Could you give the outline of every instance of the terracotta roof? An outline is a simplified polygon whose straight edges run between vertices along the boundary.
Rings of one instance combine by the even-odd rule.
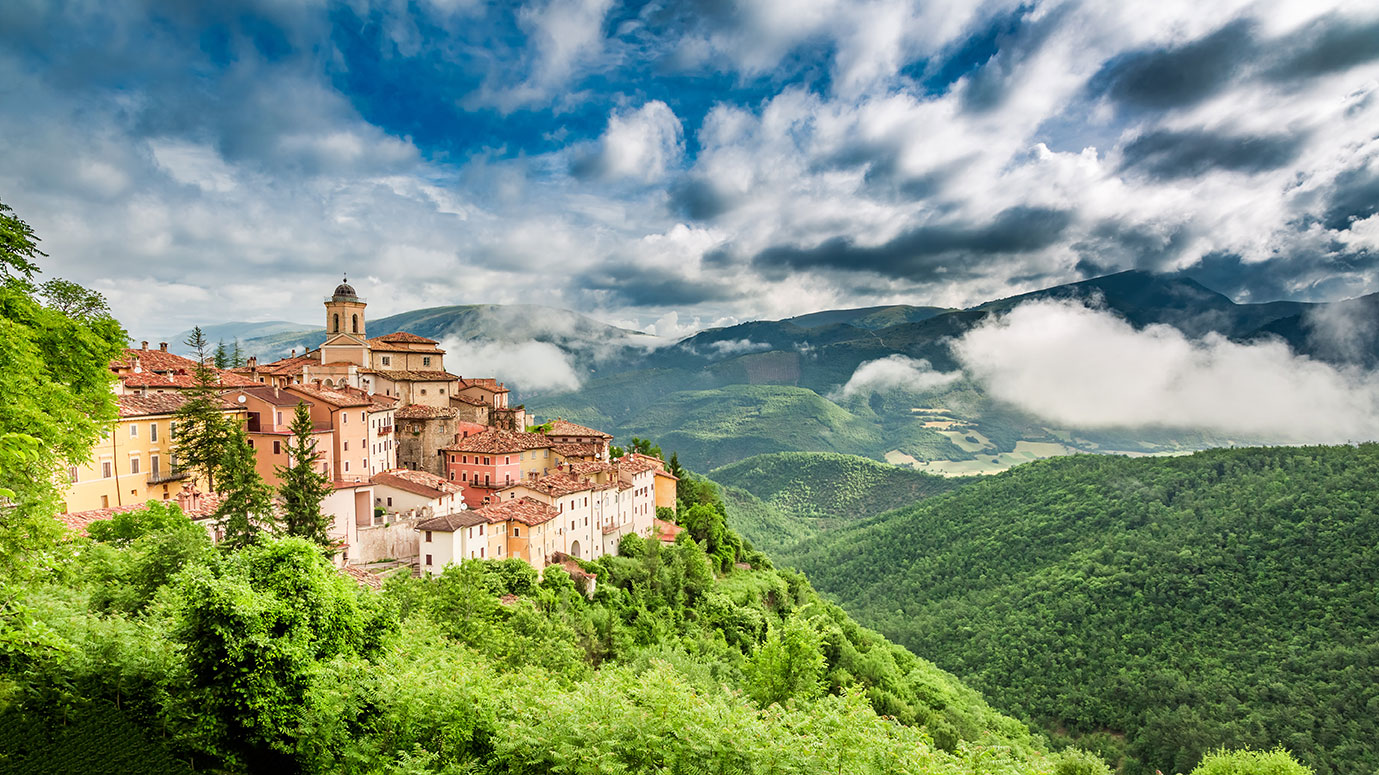
[[[317,388],[313,386],[299,385],[290,385],[286,390],[298,392],[304,395],[309,399],[319,401],[337,408],[371,406],[372,402],[367,398],[327,388]]]
[[[460,385],[462,389],[473,388],[478,388],[493,393],[506,393],[510,391],[501,385],[495,378],[456,378],[460,380]]]
[[[191,398],[182,393],[159,393],[161,394],[137,395],[130,394],[117,396],[119,417],[135,417],[156,415],[173,414]],[[223,397],[219,399],[223,410],[236,410],[241,408],[234,402]]]
[[[657,465],[645,459],[631,456],[626,456],[618,460],[617,466],[620,472],[624,472],[633,475],[645,473],[656,469]]]
[[[396,408],[400,402],[400,398],[375,393],[368,395],[373,404],[375,410],[387,410]]]
[[[460,380],[457,376],[444,371],[428,370],[419,371],[415,370],[365,369],[360,369],[361,373],[378,375],[395,382],[450,382]]]
[[[684,528],[669,522],[654,518],[653,523],[654,529],[662,542],[673,543],[678,535]]]
[[[248,394],[265,401],[275,406],[294,407],[303,401],[302,397],[289,393],[285,390],[255,383],[257,386],[234,391],[231,395],[241,393]]]
[[[320,365],[319,357],[303,356],[297,356],[257,366],[260,373],[280,376],[300,373],[304,365]]]
[[[679,482],[679,477],[677,477],[665,470],[661,469],[657,469],[655,472],[655,476],[665,477]]]
[[[473,434],[460,440],[455,444],[444,449],[448,451],[490,454],[520,452],[532,449],[546,448],[550,446],[550,441],[540,434],[521,432],[515,432],[499,429],[492,429],[482,433]]]
[[[570,458],[598,457],[603,451],[603,445],[598,443],[555,443],[550,448],[559,456]]]
[[[411,404],[401,407],[396,411],[395,416],[398,420],[413,419],[455,418],[456,414],[454,410],[447,407],[439,407],[417,404]]]
[[[161,350],[125,349],[122,358],[110,361],[110,368],[120,374],[120,380],[130,387],[192,387],[197,364],[195,360]],[[229,371],[208,367],[218,378],[218,382],[223,385],[255,385],[260,383]],[[134,371],[136,361],[139,369],[138,373]]]
[[[189,372],[195,369],[197,361],[160,349],[154,350],[129,348],[124,350],[122,357],[111,361],[110,366],[111,370],[128,369],[133,369],[136,359],[142,372],[168,372],[185,371]]]
[[[559,511],[551,505],[523,495],[523,497],[487,504],[475,510],[490,522],[516,521],[528,526],[533,526],[547,522],[559,515]]]
[[[513,485],[515,487],[523,487],[555,497],[560,497],[578,492],[601,490],[617,487],[617,483],[596,483],[583,476],[578,476],[564,472],[557,472],[533,480],[529,480]]]
[[[611,441],[612,435],[558,418],[551,422],[551,428],[545,433],[549,436],[591,436]]]
[[[90,524],[96,521],[107,520],[118,514],[144,509],[148,506],[148,502],[141,502],[137,504],[75,512],[68,512],[55,515],[57,520],[65,526],[81,535],[85,535]],[[222,496],[214,493],[200,495],[198,508],[184,512],[191,519],[203,519],[212,515],[222,500]]]
[[[375,474],[372,481],[377,485],[387,485],[409,492],[433,498],[461,492],[462,488],[458,485],[428,472],[397,468]]]
[[[465,510],[459,512],[440,516],[421,521],[416,524],[414,529],[420,531],[428,530],[442,532],[454,532],[462,528],[489,523],[490,520],[476,510]]]
[[[188,389],[195,386],[196,380],[194,373],[177,373],[161,374],[149,372],[127,373],[117,376],[126,387],[137,388],[165,388]],[[223,387],[244,387],[260,385],[256,380],[250,379],[228,371],[213,371],[216,377],[215,383]]]
[[[438,344],[437,340],[429,339],[421,336],[406,332],[396,332],[372,338],[368,340],[371,345],[378,343],[403,343],[426,344]]]
[[[572,474],[579,476],[588,476],[600,473],[610,473],[614,471],[614,466],[606,462],[594,460],[596,461],[577,461],[566,464],[566,469]]]
[[[449,397],[452,404],[457,402],[477,406],[488,406],[487,402],[481,399],[469,396],[461,395],[453,395]]]

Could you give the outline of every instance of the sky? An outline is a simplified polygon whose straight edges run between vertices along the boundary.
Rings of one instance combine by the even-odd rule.
[[[1240,301],[1341,299],[1379,291],[1379,13],[1370,2],[972,2],[728,0],[685,2],[401,0],[160,2],[156,0],[6,0],[0,8],[0,197],[42,237],[46,273],[99,289],[136,339],[227,320],[320,322],[321,300],[347,272],[373,317],[448,303],[532,303],[560,307],[668,337],[716,324],[881,303],[960,306],[1125,269],[1182,272]]]

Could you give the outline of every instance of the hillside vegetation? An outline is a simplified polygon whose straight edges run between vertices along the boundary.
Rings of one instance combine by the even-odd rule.
[[[709,477],[728,488],[726,497],[734,507],[734,526],[755,544],[770,553],[824,530],[908,505],[971,482],[974,478],[946,478],[850,455],[827,453],[790,452],[756,456],[710,471]],[[754,500],[778,513],[774,518],[757,512]]]
[[[236,552],[211,546],[203,530],[166,507],[118,516],[114,525],[45,549],[54,571],[10,592],[0,665],[0,772],[328,772],[332,773],[515,772],[726,772],[1105,773],[1081,754],[1051,756],[1024,724],[998,713],[951,675],[858,625],[837,606],[822,600],[799,573],[776,569],[724,527],[724,512],[713,485],[688,479],[681,513],[685,531],[674,545],[627,536],[616,555],[582,566],[598,576],[592,600],[558,566],[539,575],[521,560],[464,562],[431,579],[392,577],[381,593],[360,587],[331,567],[318,548],[298,539],[267,539]]]
[[[1287,746],[1320,773],[1370,774],[1379,766],[1379,518],[1379,445],[1215,450],[1186,457],[1139,459],[1083,455],[1033,463],[859,525],[843,527],[780,555],[861,620],[976,684],[995,704],[1122,761],[1127,773],[1186,771],[1216,745]]]

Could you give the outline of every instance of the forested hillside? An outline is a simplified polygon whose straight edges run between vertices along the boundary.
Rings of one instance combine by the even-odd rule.
[[[1379,444],[1358,446],[1215,450],[1178,458],[1131,459],[1087,455],[1036,462],[859,525],[843,527],[780,556],[862,621],[975,683],[998,705],[1118,760],[1129,773],[1185,771],[1216,745],[1286,746],[1321,773],[1367,774],[1379,767],[1379,528]]]
[[[734,527],[759,547],[771,553],[818,532],[904,506],[974,481],[973,477],[942,477],[854,456],[828,453],[790,452],[756,456],[710,471],[709,478],[727,487],[726,496],[734,509]],[[751,501],[759,501],[760,508],[772,510],[774,515],[757,514],[758,505]]]

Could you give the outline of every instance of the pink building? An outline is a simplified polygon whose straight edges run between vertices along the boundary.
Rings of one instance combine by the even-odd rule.
[[[530,449],[549,446],[549,441],[539,434],[491,429],[484,432],[462,437],[453,445],[442,450],[446,458],[449,479],[463,487],[465,500],[475,508],[489,501],[496,491],[523,481],[522,469],[524,454]]]

